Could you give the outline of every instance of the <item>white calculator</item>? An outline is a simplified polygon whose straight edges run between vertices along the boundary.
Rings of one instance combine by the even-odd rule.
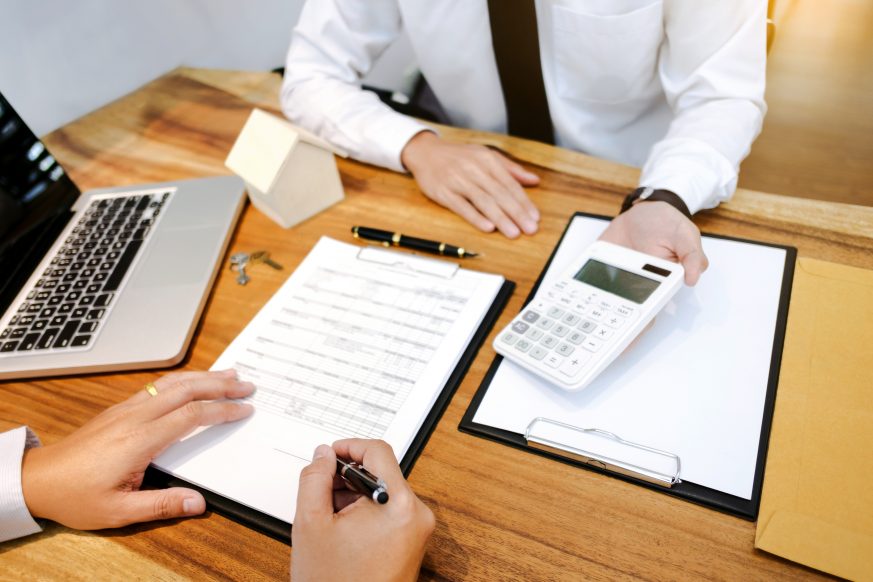
[[[681,265],[603,241],[597,241],[587,248],[584,252],[556,282],[538,290],[534,298],[494,340],[494,349],[503,356],[560,387],[570,391],[581,390],[601,373],[646,327],[682,286],[684,271]]]

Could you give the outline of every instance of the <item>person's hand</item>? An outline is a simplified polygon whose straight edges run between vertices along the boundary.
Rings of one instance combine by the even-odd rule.
[[[350,439],[335,442],[333,448],[322,444],[316,449],[312,463],[301,472],[296,513],[292,530],[292,578],[295,582],[333,580],[399,581],[417,580],[427,541],[436,525],[433,514],[415,495],[403,477],[391,448],[383,441]],[[390,498],[386,504],[380,505],[366,497],[348,490],[336,473],[336,455],[346,460],[352,460],[362,464],[371,472],[386,482]]]
[[[184,487],[150,491],[139,491],[146,469],[151,461],[169,446],[199,427],[233,421],[249,416],[254,408],[249,404],[226,401],[207,401],[248,396],[255,387],[250,383],[238,381],[234,370],[221,372],[191,372],[170,374],[155,381],[156,397],[142,389],[129,399],[108,409],[56,444],[29,449],[25,454],[22,469],[22,486],[26,504],[33,517],[50,519],[72,528],[87,530],[118,527],[137,522],[197,515],[205,512],[205,501],[200,493]]]
[[[498,153],[481,145],[455,144],[443,140],[430,131],[423,131],[413,137],[406,145],[401,154],[401,162],[414,176],[424,194],[429,198],[459,215],[484,232],[491,232],[496,228],[508,238],[517,238],[521,231],[529,235],[537,231],[540,215],[521,186],[533,186],[539,183],[539,177]]]
[[[627,211],[614,218],[599,239],[637,250],[655,256],[681,263],[685,271],[685,284],[695,286],[701,274],[708,268],[708,260],[703,251],[699,229],[685,216],[671,205],[661,201],[642,201],[635,204]]]

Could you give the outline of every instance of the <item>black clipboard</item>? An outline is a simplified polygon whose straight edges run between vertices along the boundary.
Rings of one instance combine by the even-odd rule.
[[[505,279],[490,307],[448,379],[399,464],[403,475],[407,477],[481,347],[506,305],[516,286],[513,281]],[[291,524],[272,516],[256,510],[150,466],[147,470],[142,485],[151,488],[184,487],[199,491],[205,498],[208,510],[217,512],[241,524],[285,543],[291,544]]]
[[[771,427],[780,368],[797,250],[792,247],[719,235],[704,234],[705,237],[729,240],[782,249],[786,252],[771,358],[771,363],[766,392],[751,499],[749,500],[686,481],[679,482],[669,488],[632,476],[618,473],[603,467],[603,463],[595,461],[589,463],[529,445],[524,435],[473,422],[476,413],[503,359],[501,355],[496,356],[459,425],[460,431],[479,436],[574,466],[581,467],[633,483],[753,521],[758,516],[769,437]],[[612,220],[605,216],[578,212],[573,215],[526,300],[525,305],[533,299],[574,218],[583,217]]]

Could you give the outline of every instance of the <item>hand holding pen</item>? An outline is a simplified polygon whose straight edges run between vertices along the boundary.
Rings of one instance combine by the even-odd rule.
[[[386,504],[389,498],[386,482],[371,473],[361,465],[353,461],[347,462],[337,457],[336,461],[337,467],[337,475],[342,478],[351,489],[368,497],[380,504]]]
[[[301,472],[296,513],[292,530],[292,580],[337,580],[356,579],[377,580],[417,580],[426,544],[435,524],[433,514],[415,495],[401,473],[392,449],[384,441],[349,439],[336,442],[332,448],[323,444],[316,449],[312,463]],[[374,501],[372,495],[350,490],[343,479],[337,474],[337,458],[350,460],[356,468],[366,467],[375,482],[382,480],[386,490],[390,492],[390,502],[383,504]]]

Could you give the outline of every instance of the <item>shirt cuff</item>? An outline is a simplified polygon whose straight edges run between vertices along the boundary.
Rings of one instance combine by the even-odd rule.
[[[389,115],[385,115],[377,124],[372,124],[365,135],[366,141],[370,143],[373,151],[381,152],[375,155],[371,162],[395,171],[404,173],[408,172],[401,162],[401,154],[407,143],[417,134],[423,131],[436,131],[411,117],[393,112]]]
[[[737,172],[721,154],[703,144],[692,144],[682,140],[667,140],[656,145],[642,171],[639,186],[672,191],[684,201],[692,214],[704,209],[714,208],[731,197],[737,185]]]
[[[29,428],[22,427],[0,434],[0,542],[1,542],[43,531],[30,514],[25,502],[22,487],[21,474],[23,454],[25,450],[39,445],[39,440]]]

